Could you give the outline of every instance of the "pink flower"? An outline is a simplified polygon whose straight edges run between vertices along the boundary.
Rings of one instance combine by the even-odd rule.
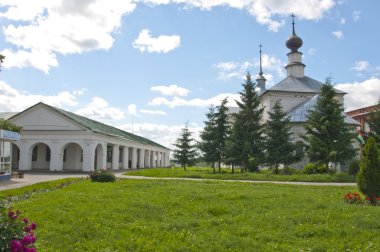
[[[31,225],[31,229],[34,230],[37,228],[36,222],[35,224],[34,221]]]
[[[25,235],[21,240],[22,244],[27,245],[29,245],[35,242],[36,240],[36,238],[32,235]]]
[[[11,251],[14,252],[23,252],[23,246],[21,242],[16,240],[12,240],[11,243]]]
[[[27,218],[24,218],[23,221],[24,223],[28,223],[29,222]]]
[[[24,248],[23,252],[35,252],[37,251],[33,248]]]

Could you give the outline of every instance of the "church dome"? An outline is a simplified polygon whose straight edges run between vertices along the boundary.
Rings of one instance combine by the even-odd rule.
[[[292,24],[293,28],[293,30],[292,34],[288,39],[286,42],[286,46],[292,51],[290,52],[298,52],[298,49],[302,46],[303,42],[301,38],[296,35],[294,25],[295,25],[294,20],[294,16],[292,13],[293,20]]]
[[[303,42],[301,38],[299,37],[293,32],[293,33],[288,39],[286,42],[286,46],[293,52],[297,52],[300,47],[302,46]]]

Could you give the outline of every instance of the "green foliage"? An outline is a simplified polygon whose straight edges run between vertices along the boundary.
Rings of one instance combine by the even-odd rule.
[[[198,146],[203,153],[203,159],[207,162],[211,162],[214,169],[215,169],[214,163],[218,162],[219,173],[220,171],[220,166],[221,162],[225,161],[226,145],[226,140],[229,135],[230,131],[230,126],[228,110],[227,103],[227,98],[225,98],[220,105],[215,108],[211,106],[207,115],[207,121],[205,121],[205,126],[204,130],[200,134],[201,141]]]
[[[370,117],[369,124],[370,130],[371,130],[369,135],[374,138],[379,148],[380,148],[380,100],[379,98],[378,105],[378,109],[371,114],[371,119]]]
[[[4,56],[0,54],[0,70],[1,72],[1,68],[3,61],[4,63],[5,56]]]
[[[98,170],[90,172],[89,176],[90,176],[91,181],[96,182],[115,182],[116,180],[116,179],[115,175],[105,170]]]
[[[346,192],[356,190],[355,187],[336,187],[280,185],[201,181],[120,180],[115,183],[100,184],[87,181],[73,184],[64,189],[38,195],[22,202],[18,202],[15,207],[25,210],[29,217],[38,223],[38,250],[46,252],[59,251],[219,251],[365,251],[369,245],[371,251],[380,251],[380,241],[378,237],[380,226],[375,220],[380,219],[380,212],[377,208],[344,204],[342,198]]]
[[[327,165],[329,162],[338,163],[343,163],[354,156],[355,152],[352,146],[352,139],[356,136],[344,121],[343,106],[336,98],[336,93],[334,88],[327,79],[326,84],[322,86],[315,109],[309,112],[308,120],[305,126],[306,133],[303,137],[307,144],[307,153],[311,162],[321,162]]]
[[[374,138],[369,138],[364,148],[360,161],[360,168],[359,172],[357,176],[357,183],[359,188],[362,193],[369,197],[372,203],[376,204],[376,198],[380,198],[380,163],[379,152]]]
[[[232,133],[230,139],[228,140],[227,155],[229,161],[242,166],[247,170],[258,170],[257,164],[262,164],[263,150],[263,126],[261,122],[263,110],[259,97],[255,89],[255,84],[251,79],[251,75],[247,72],[245,83],[242,84],[244,90],[239,93],[242,102],[236,101],[239,108],[239,112],[233,116],[234,122],[232,128]],[[253,157],[256,162],[249,162]]]
[[[316,162],[317,163],[310,162],[309,163],[305,165],[302,171],[306,174],[319,174],[328,173],[329,171],[328,166],[325,164],[320,163]]]
[[[0,129],[16,132],[21,132],[22,128],[22,127],[16,125],[2,118],[0,118]]]
[[[355,176],[356,176],[360,169],[360,161],[356,159],[354,160],[352,160],[349,165],[348,170],[348,174]]]
[[[289,119],[286,117],[286,113],[282,111],[282,107],[280,101],[278,100],[274,103],[273,112],[269,112],[269,119],[266,124],[266,132],[265,145],[266,149],[265,156],[266,163],[271,166],[275,165],[275,173],[278,173],[278,168],[280,164],[287,166],[290,164],[300,160],[302,158],[298,155],[296,155],[296,144],[292,143],[292,139],[290,129]]]
[[[193,143],[194,141],[192,137],[192,133],[189,130],[187,124],[186,124],[185,128],[183,128],[181,133],[179,137],[174,145],[176,148],[173,153],[174,159],[180,163],[184,170],[186,170],[186,166],[194,164],[194,162],[196,158],[196,151],[195,146]]]

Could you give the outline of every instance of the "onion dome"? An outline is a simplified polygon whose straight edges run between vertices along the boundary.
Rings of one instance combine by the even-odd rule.
[[[294,25],[294,15],[292,15],[293,19],[292,26],[293,24],[293,32],[291,36],[290,36],[286,42],[286,46],[292,51],[290,52],[298,52],[298,49],[302,46],[303,42],[301,38],[296,35]]]

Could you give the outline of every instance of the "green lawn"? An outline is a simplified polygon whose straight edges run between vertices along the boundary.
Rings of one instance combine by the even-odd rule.
[[[139,169],[131,171],[126,172],[125,175],[139,176],[160,177],[169,177],[192,178],[218,179],[233,180],[247,180],[270,181],[294,181],[317,182],[355,182],[355,178],[354,176],[343,173],[336,174],[332,175],[328,174],[298,174],[284,175],[274,174],[269,171],[265,171],[258,173],[251,172],[245,173],[240,173],[240,170],[238,170],[233,174],[230,169],[223,169],[221,173],[213,173],[211,168],[202,168],[190,167],[185,171],[181,168],[165,168],[143,169]]]
[[[343,195],[349,191],[356,191],[357,187],[330,187],[235,183],[218,181],[169,181],[147,180],[120,180],[115,183],[95,183],[84,180],[61,189],[33,195],[29,198],[15,203],[14,208],[23,210],[25,215],[38,224],[36,232],[38,236],[37,247],[43,251],[228,251],[380,251],[380,207],[346,205],[342,202]]]

